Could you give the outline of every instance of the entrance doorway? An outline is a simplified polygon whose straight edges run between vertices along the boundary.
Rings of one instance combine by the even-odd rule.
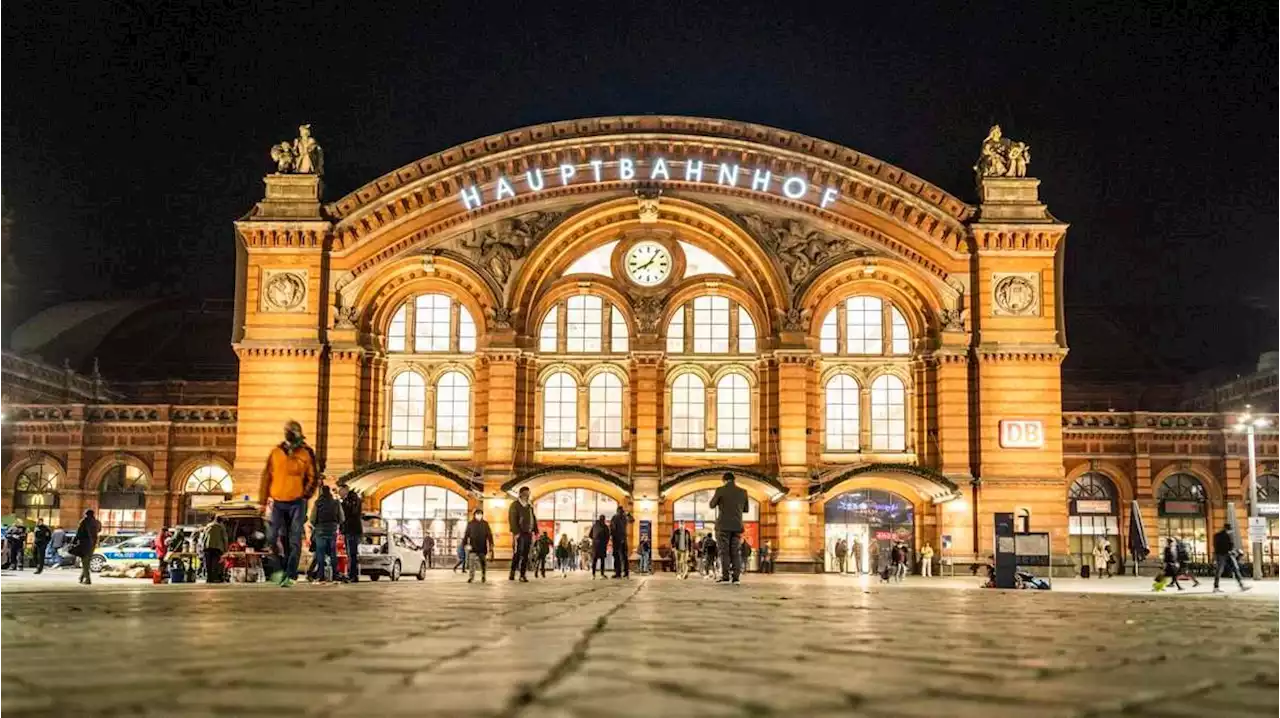
[[[557,490],[540,497],[534,504],[535,514],[538,520],[539,532],[546,531],[555,546],[562,536],[567,534],[576,548],[584,538],[589,541],[593,522],[602,514],[608,522],[617,511],[617,501],[608,496],[594,490],[578,488]],[[606,569],[611,571],[613,566],[612,545],[606,557]],[[572,555],[575,559],[580,555],[576,549]]]
[[[696,541],[708,534],[715,534],[715,521],[718,516],[718,509],[711,509],[710,502],[715,490],[708,489],[694,492],[679,499],[673,505],[673,517],[675,525],[688,529]],[[744,570],[755,571],[758,564],[758,552],[760,545],[760,506],[758,501],[748,496],[748,511],[743,517],[743,530],[742,539],[749,543],[752,551]]]
[[[843,493],[828,500],[824,506],[825,534],[823,557],[824,570],[835,573],[839,568],[836,556],[837,542],[845,540],[849,555],[845,568],[845,572],[854,572],[860,567],[863,572],[874,573],[890,565],[892,547],[895,542],[905,543],[908,550],[908,565],[915,566],[915,533],[913,504],[903,496],[889,491],[874,489],[860,489]]]
[[[1069,490],[1069,549],[1079,575],[1083,566],[1089,566],[1092,576],[1096,571],[1093,554],[1096,547],[1109,545],[1117,562],[1112,568],[1112,573],[1119,573],[1124,569],[1120,563],[1123,554],[1120,543],[1117,493],[1114,485],[1109,478],[1099,473],[1092,472],[1081,475],[1073,482]]]

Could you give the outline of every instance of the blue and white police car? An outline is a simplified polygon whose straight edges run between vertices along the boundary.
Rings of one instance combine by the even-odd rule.
[[[144,563],[154,567],[159,565],[155,544],[156,535],[151,534],[132,537],[110,546],[99,546],[90,560],[90,572],[99,572],[108,565],[128,566],[137,563]]]

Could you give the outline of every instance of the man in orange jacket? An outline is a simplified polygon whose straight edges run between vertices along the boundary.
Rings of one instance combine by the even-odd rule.
[[[307,503],[319,483],[314,452],[305,442],[301,425],[294,420],[285,424],[285,440],[270,451],[262,477],[260,499],[267,510],[268,522],[268,543],[279,558],[279,568],[272,573],[271,580],[285,588],[291,586],[296,582]]]

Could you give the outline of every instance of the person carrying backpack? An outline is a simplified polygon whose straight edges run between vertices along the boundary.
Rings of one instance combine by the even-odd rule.
[[[1178,578],[1186,578],[1192,581],[1193,587],[1198,587],[1200,582],[1190,571],[1191,557],[1187,545],[1183,539],[1179,538],[1176,541],[1178,562],[1181,574]]]

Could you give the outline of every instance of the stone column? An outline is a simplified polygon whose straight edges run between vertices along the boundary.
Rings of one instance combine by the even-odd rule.
[[[328,356],[328,398],[326,416],[327,421],[326,474],[330,477],[338,477],[354,469],[358,463],[360,427],[364,425],[360,420],[361,386],[364,376],[364,351],[351,344],[332,347]]]
[[[813,358],[808,350],[788,349],[775,352],[778,363],[778,386],[777,405],[780,479],[788,490],[788,496],[778,506],[778,564],[790,564],[783,569],[812,571],[813,561],[811,527],[820,521],[813,516],[808,498],[809,482],[808,472],[809,384],[812,376]]]

